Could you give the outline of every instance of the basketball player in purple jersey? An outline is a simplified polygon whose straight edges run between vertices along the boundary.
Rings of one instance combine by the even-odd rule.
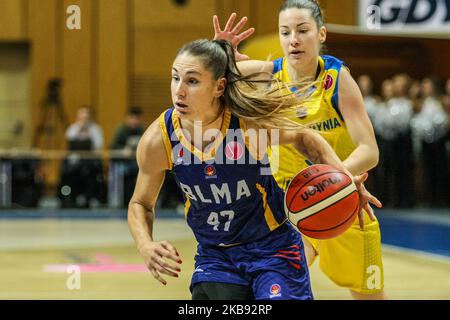
[[[129,204],[128,221],[131,233],[146,264],[154,277],[165,286],[166,282],[162,275],[179,277],[181,259],[176,249],[169,241],[153,241],[153,226],[156,202],[164,179],[165,170],[172,170],[184,195],[186,221],[193,231],[198,243],[194,272],[190,287],[193,299],[313,299],[301,237],[287,221],[283,203],[284,193],[274,180],[266,152],[278,134],[280,144],[291,143],[297,150],[316,162],[329,164],[348,173],[339,159],[322,137],[312,130],[293,124],[289,127],[289,117],[303,99],[278,89],[271,90],[266,84],[258,91],[251,77],[242,77],[237,68],[232,46],[224,40],[197,40],[182,47],[173,63],[171,89],[174,106],[164,112],[150,126],[140,141],[137,152],[139,171],[134,194]],[[362,207],[379,202],[362,186],[366,176],[353,177],[359,193]],[[206,139],[197,132],[211,132]],[[256,137],[249,132],[256,132]]]

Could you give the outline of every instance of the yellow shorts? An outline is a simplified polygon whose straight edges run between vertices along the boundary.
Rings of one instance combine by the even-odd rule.
[[[309,241],[312,245],[319,257],[321,270],[335,283],[339,286],[344,287],[363,294],[373,294],[378,293],[384,289],[384,274],[381,253],[381,236],[378,221],[371,221],[367,213],[365,213],[364,222],[364,230],[360,229],[358,217],[348,230],[339,236],[334,238],[323,240],[312,239],[303,235],[303,238]]]

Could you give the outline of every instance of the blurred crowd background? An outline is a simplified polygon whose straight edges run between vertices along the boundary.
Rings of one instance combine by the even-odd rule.
[[[255,35],[241,46],[242,51],[254,59],[275,59],[281,55],[277,32],[278,11],[283,0],[44,0],[0,0],[0,171],[0,208],[126,208],[133,191],[137,170],[135,155],[136,146],[146,127],[165,109],[170,106],[170,66],[178,48],[189,40],[213,37],[212,16],[217,13],[223,23],[233,11],[249,17],[248,25],[256,28]],[[450,106],[450,34],[446,28],[427,32],[425,28],[412,32],[365,30],[361,15],[371,0],[321,0],[328,28],[327,53],[343,59],[361,88],[367,110],[375,130],[381,152],[379,166],[371,171],[367,187],[389,208],[448,208],[450,204],[449,170],[450,140],[449,128]],[[157,206],[164,208],[176,208],[182,206],[182,197],[170,173],[168,173]],[[388,6],[383,12],[410,10],[413,2],[371,1]],[[68,8],[74,5],[79,8],[80,28],[70,29],[66,24],[76,17],[77,12]],[[445,1],[439,1],[439,12],[445,9]]]
[[[399,208],[408,208],[416,206],[422,206],[436,208],[442,208],[450,206],[450,188],[449,171],[450,137],[449,125],[450,115],[450,77],[444,84],[438,77],[430,76],[420,79],[413,79],[406,73],[401,73],[382,81],[379,95],[373,92],[373,83],[370,76],[365,74],[358,77],[358,83],[364,98],[366,108],[374,128],[380,150],[380,161],[378,166],[371,171],[370,187],[383,202],[385,206]]]

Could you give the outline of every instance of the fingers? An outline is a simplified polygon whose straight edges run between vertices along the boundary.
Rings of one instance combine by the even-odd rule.
[[[372,195],[370,195],[370,197],[369,202],[373,204],[379,208],[382,208],[382,204],[377,198]]]
[[[365,182],[366,181],[368,177],[368,173],[366,172],[360,175],[362,178],[362,182]]]
[[[165,279],[161,277],[161,273],[169,276],[179,278],[178,273],[182,270],[178,267],[173,266],[166,261],[164,260],[162,256],[157,256],[156,252],[151,258],[151,260],[148,264],[148,268],[151,272],[154,278],[160,282],[164,285],[168,284],[167,283]]]
[[[255,31],[254,27],[249,29],[236,36],[237,40],[238,40],[237,42],[239,43],[244,40],[251,36]]]
[[[152,260],[154,261],[153,268],[157,270],[157,272],[165,274],[169,276],[175,277],[179,277],[178,276],[177,272],[179,272],[182,270],[177,267],[172,266],[161,257],[156,257]]]
[[[217,15],[214,15],[213,17],[213,21],[214,31],[215,33],[219,33],[221,32],[219,20]]]
[[[168,284],[167,283],[159,274],[154,268],[151,268],[150,270],[154,278],[164,285]]]
[[[358,213],[358,216],[360,228],[362,230],[364,230],[364,212],[360,209]]]
[[[365,210],[368,214],[368,215],[371,220],[371,221],[375,221],[376,219],[375,215],[372,208],[369,204],[370,203],[367,203],[364,208]]]
[[[239,33],[243,26],[244,26],[248,19],[245,15],[236,25],[231,31],[231,33],[235,34]]]
[[[174,261],[180,264],[182,263],[182,261],[176,249],[170,242],[166,241],[162,241],[161,244],[162,249],[157,251],[161,256],[165,257]]]
[[[248,55],[241,54],[237,52],[236,53],[236,61],[250,60],[248,59],[250,59]]]
[[[381,208],[382,208],[382,203],[374,196],[368,191],[365,189],[364,185],[361,185],[361,187],[360,194],[367,203],[371,203],[375,205],[376,207]]]
[[[237,15],[236,13],[232,13],[226,24],[226,25],[223,31],[226,32],[230,32],[232,27],[232,25],[233,25]]]
[[[367,172],[360,175],[354,176],[354,180],[355,184],[361,184],[365,182],[368,177],[368,173]]]
[[[146,260],[146,264],[155,279],[164,285],[168,282],[163,278],[162,278],[161,274],[166,275],[173,277],[178,277],[178,273],[182,269],[178,266],[182,262],[176,249],[170,242],[166,241],[161,241],[154,246],[151,250],[147,256]],[[173,265],[173,262],[176,262],[178,265]],[[166,259],[174,261],[170,264],[171,261],[167,261]]]

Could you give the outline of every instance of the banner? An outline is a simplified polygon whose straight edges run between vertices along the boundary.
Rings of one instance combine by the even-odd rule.
[[[401,31],[421,33],[446,33],[450,35],[450,0],[359,0],[359,25],[364,29],[384,31]]]

